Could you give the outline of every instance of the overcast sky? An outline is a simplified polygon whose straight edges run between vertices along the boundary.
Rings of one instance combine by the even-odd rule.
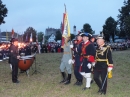
[[[99,34],[100,31],[102,31],[102,27],[105,22],[106,19],[111,16],[116,20],[117,20],[117,16],[119,13],[118,9],[120,9],[123,5],[123,1],[125,0],[2,0],[3,4],[6,4],[6,6],[8,9],[8,17],[5,18],[6,23],[1,25],[1,27],[0,25],[1,31],[11,31],[12,29],[13,28],[15,32],[22,33],[29,27],[33,27],[37,32],[41,32],[39,31],[45,32],[45,29],[49,27],[52,28],[60,28],[60,25],[63,20],[63,14],[65,10],[64,7],[64,2],[66,5],[71,31],[72,34],[73,32],[73,26],[76,25],[76,30],[78,31],[82,29],[83,28],[83,24],[88,23],[90,24],[93,30],[95,30],[96,34]]]

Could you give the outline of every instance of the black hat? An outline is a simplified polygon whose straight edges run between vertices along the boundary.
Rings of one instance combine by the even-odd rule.
[[[78,31],[80,32],[75,36],[82,36],[83,32]]]
[[[84,36],[89,37],[90,36],[89,33],[86,32],[81,35]]]
[[[74,37],[73,41],[77,41],[76,37],[75,39]]]
[[[92,36],[90,33],[86,32],[85,31],[82,35],[82,37],[85,36],[89,38],[89,40]]]
[[[95,38],[96,40],[96,37],[95,36],[90,34],[90,39]]]

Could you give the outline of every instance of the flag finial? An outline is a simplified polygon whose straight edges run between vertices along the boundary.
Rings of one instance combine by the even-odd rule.
[[[64,2],[65,11],[66,13],[66,6]]]

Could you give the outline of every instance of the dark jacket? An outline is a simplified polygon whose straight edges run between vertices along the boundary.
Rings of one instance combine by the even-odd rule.
[[[18,47],[14,46],[16,45],[11,45],[10,50],[10,63],[13,64],[18,64],[18,61],[17,56],[19,55],[18,51]]]

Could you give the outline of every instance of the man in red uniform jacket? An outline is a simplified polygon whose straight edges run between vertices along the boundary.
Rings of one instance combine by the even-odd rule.
[[[94,59],[95,57],[95,51],[96,53],[95,48],[93,45],[89,40],[89,36],[90,37],[88,33],[85,33],[81,36],[83,36],[83,43],[84,41],[82,48],[82,57],[83,55],[82,59],[81,57],[82,63],[80,70],[81,75],[85,77],[86,79],[86,87],[83,88],[83,90],[90,89],[91,79],[91,69],[92,65],[91,67],[92,63],[96,60]]]

